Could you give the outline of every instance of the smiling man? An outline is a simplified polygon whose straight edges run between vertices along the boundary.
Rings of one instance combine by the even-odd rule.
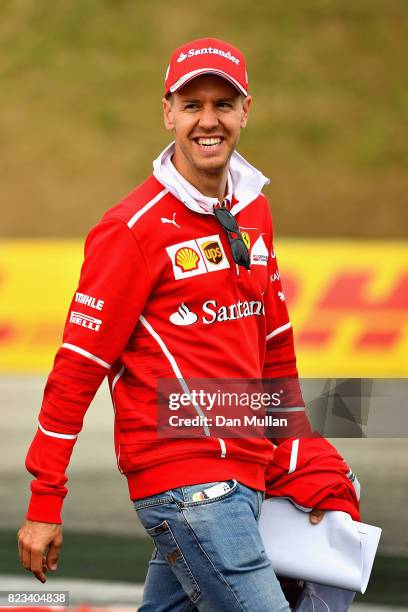
[[[86,411],[104,377],[108,377],[115,413],[115,445],[119,470],[126,476],[131,499],[141,522],[156,544],[146,580],[142,611],[284,611],[289,608],[264,549],[257,524],[265,490],[265,473],[274,456],[274,444],[265,437],[223,437],[203,426],[202,436],[164,438],[157,435],[157,381],[171,379],[188,395],[190,379],[224,379],[297,378],[292,330],[285,304],[273,243],[272,221],[267,200],[261,192],[268,179],[236,152],[240,132],[246,125],[251,102],[243,53],[223,41],[208,38],[190,42],[173,52],[165,79],[163,110],[165,127],[174,134],[174,140],[153,163],[153,174],[106,214],[88,235],[78,289],[74,294],[65,327],[63,340],[46,385],[37,431],[28,453],[26,467],[35,477],[26,521],[19,532],[20,562],[44,583],[47,569],[55,570],[62,541],[61,510],[66,491],[66,469]],[[300,404],[293,417],[300,432],[310,431],[304,409]]]

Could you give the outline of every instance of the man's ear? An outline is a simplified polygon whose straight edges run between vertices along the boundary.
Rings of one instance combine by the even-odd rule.
[[[240,127],[244,128],[246,127],[249,113],[249,111],[252,101],[252,96],[248,96],[243,100],[242,105],[242,106]]]
[[[162,101],[163,113],[163,117],[165,128],[170,131],[174,130],[174,124],[172,108],[172,104],[169,99],[163,97]]]

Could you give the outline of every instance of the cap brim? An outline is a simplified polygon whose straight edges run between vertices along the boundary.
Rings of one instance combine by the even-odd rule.
[[[230,82],[239,92],[245,96],[249,95],[248,94],[247,90],[235,79],[232,76],[221,70],[212,68],[201,68],[188,73],[184,75],[175,83],[168,89],[167,94],[176,92],[189,82],[195,78],[200,75],[207,74],[214,74],[222,77]]]

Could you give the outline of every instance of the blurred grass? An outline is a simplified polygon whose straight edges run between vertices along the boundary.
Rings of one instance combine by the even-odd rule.
[[[147,538],[97,533],[92,534],[66,531],[64,535],[64,543],[56,577],[61,578],[75,578],[99,580],[122,581],[134,583],[144,583],[147,567],[152,551],[152,544]],[[400,606],[408,606],[408,585],[406,579],[408,568],[408,558],[395,556],[377,556],[366,595],[358,595],[357,600],[361,602]],[[16,533],[9,530],[0,530],[0,574],[9,574],[26,576],[27,572],[19,566],[16,537]],[[36,583],[33,578],[33,589]]]
[[[153,547],[150,541],[146,538],[109,534],[72,532],[64,531],[64,542],[58,566],[58,571],[54,574],[50,573],[51,581],[53,576],[60,578],[77,578],[95,580],[111,580],[144,583],[148,563],[152,553]],[[20,575],[25,577],[29,574],[19,563],[16,532],[0,529],[0,574]],[[35,585],[33,580],[33,589]]]
[[[280,235],[405,237],[408,218],[406,202],[408,151],[408,88],[403,67],[407,62],[408,4],[405,0],[359,0],[358,4],[336,0],[260,1],[250,8],[245,0],[235,0],[234,5],[208,0],[198,16],[195,2],[180,0],[170,6],[163,0],[74,0],[63,4],[45,0],[3,0],[0,4],[0,144],[3,215],[0,233],[4,236],[67,236],[84,234],[100,215],[151,171],[151,162],[170,138],[162,126],[160,102],[163,78],[171,49],[187,40],[208,34],[231,41],[246,52],[254,104],[250,123],[242,138],[240,151],[274,180],[266,192],[271,196]]]

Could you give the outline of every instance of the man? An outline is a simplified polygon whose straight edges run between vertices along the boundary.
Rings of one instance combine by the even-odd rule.
[[[166,74],[163,110],[165,127],[174,134],[175,141],[153,162],[154,174],[105,215],[88,235],[78,289],[73,298],[62,343],[46,386],[37,430],[25,463],[35,478],[26,520],[19,532],[20,562],[44,583],[46,571],[56,569],[62,537],[60,512],[67,489],[65,472],[86,411],[104,377],[108,377],[115,413],[115,444],[119,470],[127,476],[130,495],[142,524],[155,543],[155,552],[150,563],[141,610],[221,610],[281,611],[289,609],[263,548],[257,525],[265,488],[265,469],[273,459],[274,445],[265,437],[224,439],[206,432],[199,438],[157,438],[157,382],[161,379],[177,379],[181,389],[189,394],[189,379],[224,379],[297,378],[292,329],[288,318],[273,246],[273,232],[268,203],[261,191],[268,180],[236,152],[241,129],[246,125],[251,104],[244,58],[239,50],[217,39],[201,39],[186,44],[174,51]],[[310,431],[303,407],[299,406],[293,417],[299,431]],[[314,521],[321,519],[322,511],[315,511]]]

